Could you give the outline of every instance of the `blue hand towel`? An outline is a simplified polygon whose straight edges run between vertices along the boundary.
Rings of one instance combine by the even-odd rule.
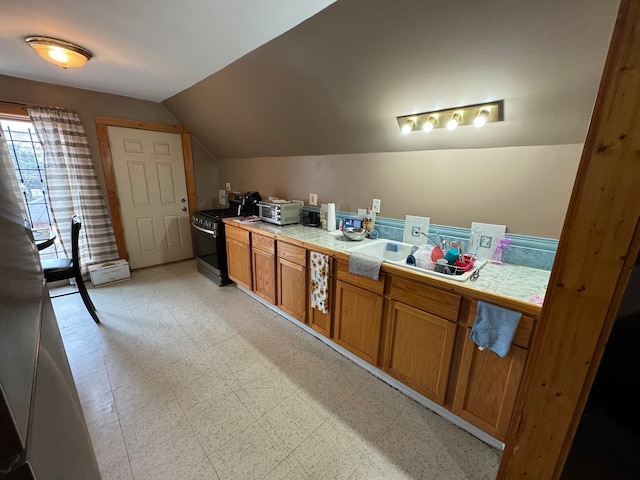
[[[379,273],[382,262],[383,264],[383,259],[357,253],[351,253],[349,260],[349,273],[355,274],[367,277],[375,280],[379,280]]]
[[[518,326],[522,314],[518,312],[481,301],[478,301],[477,306],[476,318],[471,331],[470,338],[481,347],[490,349],[503,358],[509,353],[510,346]]]

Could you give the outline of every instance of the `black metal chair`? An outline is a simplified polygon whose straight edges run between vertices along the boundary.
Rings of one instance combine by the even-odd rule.
[[[80,270],[79,247],[79,235],[82,224],[81,218],[75,215],[72,218],[72,258],[66,257],[41,261],[44,271],[44,275],[46,282],[54,282],[74,278],[79,292],[84,303],[91,316],[96,323],[100,323],[95,307],[89,296]]]

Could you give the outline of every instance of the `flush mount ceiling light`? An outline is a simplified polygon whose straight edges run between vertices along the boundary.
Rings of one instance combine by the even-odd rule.
[[[64,69],[81,67],[93,56],[91,52],[84,48],[75,44],[66,41],[48,37],[38,36],[26,36],[25,40],[36,52],[40,57],[49,62],[59,66]]]
[[[397,117],[398,124],[405,135],[413,131],[419,131],[428,132],[435,129],[446,128],[450,130],[454,130],[459,126],[473,125],[479,128],[488,123],[503,121],[504,117],[503,111],[504,107],[504,100],[499,100],[485,103],[428,112]]]

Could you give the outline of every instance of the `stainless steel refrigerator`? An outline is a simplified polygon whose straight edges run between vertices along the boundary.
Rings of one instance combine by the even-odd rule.
[[[25,224],[21,202],[17,192],[17,180],[6,151],[0,153],[0,480],[40,479],[91,480],[100,478],[98,467],[48,291],[44,282],[37,251],[32,241],[30,230]],[[0,138],[0,151],[4,147]]]

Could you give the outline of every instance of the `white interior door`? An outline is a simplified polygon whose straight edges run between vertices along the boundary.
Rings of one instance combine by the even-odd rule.
[[[190,220],[181,138],[179,134],[110,126],[108,131],[111,154],[119,199],[126,246],[131,268],[139,268],[191,258],[193,254]]]

